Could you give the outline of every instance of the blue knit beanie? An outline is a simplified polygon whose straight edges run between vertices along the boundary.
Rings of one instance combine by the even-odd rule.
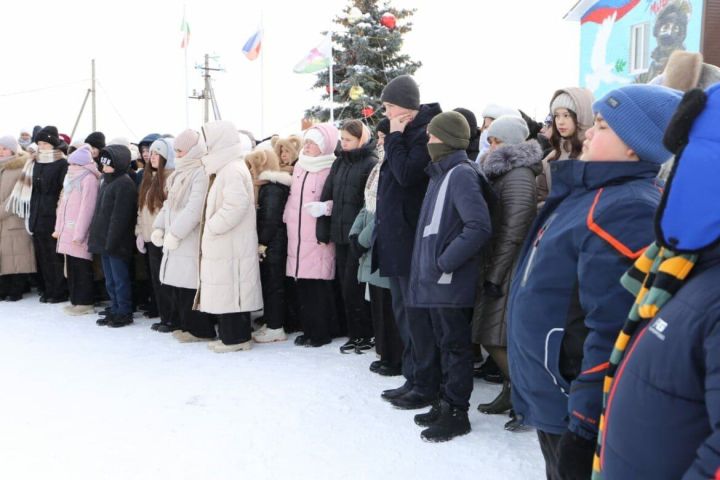
[[[666,149],[663,143],[663,136],[668,125],[682,98],[681,92],[663,86],[638,84],[624,86],[612,91],[593,104],[593,112],[601,114],[609,126],[629,147],[633,149],[641,160],[658,164],[663,164],[672,157],[672,153]]]

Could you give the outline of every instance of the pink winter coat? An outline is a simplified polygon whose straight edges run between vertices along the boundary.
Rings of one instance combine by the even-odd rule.
[[[93,255],[88,252],[88,241],[89,227],[94,213],[99,186],[99,179],[101,175],[94,162],[83,166],[71,164],[68,169],[57,211],[55,230],[59,235],[57,243],[57,252],[79,258],[91,260]]]
[[[311,216],[303,206],[309,202],[319,201],[326,180],[330,172],[330,166],[314,173],[306,171],[298,162],[294,167],[292,184],[288,200],[284,211],[283,220],[287,225],[288,249],[286,275],[298,279],[331,280],[335,278],[335,244],[322,244],[317,241],[316,230],[317,219]]]

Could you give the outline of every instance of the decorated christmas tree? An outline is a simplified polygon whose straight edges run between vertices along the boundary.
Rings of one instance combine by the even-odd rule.
[[[375,125],[382,117],[380,96],[383,88],[391,79],[403,74],[412,74],[421,66],[421,62],[415,62],[407,55],[400,53],[404,34],[410,31],[412,26],[406,19],[412,16],[415,10],[399,9],[392,8],[388,1],[368,0],[351,0],[342,13],[333,20],[338,25],[333,32],[333,53],[334,113],[336,121],[344,119],[365,119],[371,125]],[[325,105],[315,106],[306,112],[308,116],[324,121],[330,120],[330,112],[327,101],[330,95],[329,78],[329,68],[317,73],[317,81],[313,87],[325,90],[322,98],[326,101]]]

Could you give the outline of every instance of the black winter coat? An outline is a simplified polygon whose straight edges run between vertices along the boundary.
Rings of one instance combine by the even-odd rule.
[[[288,172],[266,171],[261,173],[258,179],[269,182],[259,187],[258,198],[257,221],[258,243],[267,247],[266,256],[263,262],[285,264],[287,256],[287,230],[283,218],[284,210],[289,194],[292,177]]]
[[[373,271],[379,268],[381,276],[392,277],[409,276],[413,245],[419,216],[429,179],[425,170],[431,161],[427,148],[427,127],[433,117],[441,112],[440,104],[435,103],[421,106],[416,118],[407,125],[403,133],[393,132],[386,136],[384,143],[385,159],[380,170],[377,199],[372,266]]]
[[[137,216],[137,188],[133,181],[127,174],[130,161],[130,152],[126,147],[118,145],[111,145],[102,150],[114,160],[115,172],[111,174],[105,174],[99,192],[89,234],[88,248],[91,253],[114,256],[129,260],[133,256],[135,245],[134,229]]]
[[[349,244],[348,236],[354,222],[364,203],[364,191],[369,173],[378,161],[376,150],[376,142],[373,138],[370,142],[355,150],[338,152],[337,160],[333,164],[329,175],[324,185],[320,201],[333,201],[332,216],[318,218],[317,235],[319,241],[323,243],[331,242],[341,245]],[[329,235],[328,239],[328,229],[321,224],[330,222]]]
[[[32,233],[53,233],[55,226],[57,205],[63,186],[64,179],[68,168],[68,161],[63,158],[49,163],[40,163],[36,161],[33,167],[33,185],[30,205],[29,228]]]

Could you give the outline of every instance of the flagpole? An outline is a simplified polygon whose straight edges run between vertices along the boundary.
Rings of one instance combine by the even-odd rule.
[[[330,108],[330,120],[334,125],[334,91],[333,72],[334,60],[333,56],[332,33],[331,29],[328,34],[330,38],[329,44],[330,46],[330,55],[329,74]]]
[[[265,130],[264,132],[265,124],[265,101],[264,64],[264,59],[265,53],[261,51],[260,55],[261,65],[260,64],[261,72],[261,82],[260,91],[261,111],[260,134],[260,138],[265,138]],[[260,20],[261,42],[264,42],[264,25],[263,8],[261,4],[260,11]],[[263,48],[261,43],[261,48]]]
[[[189,89],[188,66],[188,49],[189,37],[185,44],[184,53],[184,66],[185,88],[185,106],[186,128],[190,128],[189,111]],[[186,19],[186,3],[183,6],[183,22],[185,25]]]

